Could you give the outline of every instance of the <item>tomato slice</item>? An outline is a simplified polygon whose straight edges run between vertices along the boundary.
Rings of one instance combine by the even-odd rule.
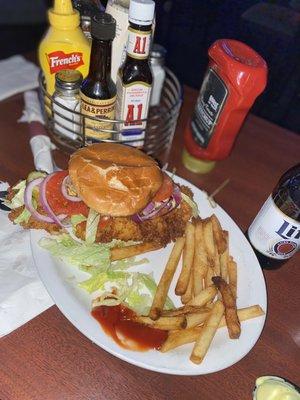
[[[172,179],[165,173],[163,173],[163,182],[157,193],[155,195],[152,201],[156,202],[160,202],[170,198],[173,192],[174,185]]]
[[[49,205],[53,211],[57,215],[62,214],[66,214],[70,216],[77,214],[82,214],[87,217],[89,210],[85,203],[83,201],[77,202],[73,202],[69,200],[64,197],[61,191],[61,187],[63,179],[68,175],[68,171],[58,171],[53,175],[47,183],[46,190],[46,197]]]

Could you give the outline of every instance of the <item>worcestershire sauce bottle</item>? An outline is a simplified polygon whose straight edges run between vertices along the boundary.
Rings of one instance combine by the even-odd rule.
[[[152,31],[152,23],[154,15],[155,3],[151,0],[131,0],[129,8],[129,22],[127,48],[125,61],[119,69],[117,79],[117,91],[116,118],[126,121],[119,126],[120,134],[120,139],[124,140],[129,139],[128,144],[142,148],[145,132],[146,122],[140,120],[147,118],[152,84],[152,75],[149,63],[149,55]]]
[[[112,16],[106,13],[99,13],[94,16],[91,23],[92,46],[89,71],[88,76],[83,80],[80,91],[81,101],[81,113],[89,117],[100,117],[106,119],[114,119],[115,114],[116,87],[111,78],[111,53],[112,41],[115,36],[116,26],[116,22]],[[87,139],[91,139],[92,142],[111,138],[111,134],[109,131],[114,127],[112,122],[95,121],[89,118],[85,118],[84,131]]]
[[[247,234],[248,238],[254,249],[262,268],[267,269],[277,269],[296,253],[300,246],[300,163],[287,171],[280,179],[277,185],[261,209],[249,228]]]

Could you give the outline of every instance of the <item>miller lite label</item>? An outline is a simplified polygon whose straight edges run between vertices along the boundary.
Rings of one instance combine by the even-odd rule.
[[[277,207],[272,198],[272,196],[270,196],[264,204],[251,225],[248,231],[249,238],[254,248],[264,255],[273,259],[282,260],[292,257],[300,247],[300,223],[286,215]]]

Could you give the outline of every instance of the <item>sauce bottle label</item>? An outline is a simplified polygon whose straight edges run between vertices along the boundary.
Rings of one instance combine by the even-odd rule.
[[[290,258],[300,247],[300,223],[285,215],[275,204],[271,195],[269,197],[255,218],[248,231],[249,238],[253,246],[261,253],[268,257],[280,260]]]
[[[125,123],[119,124],[120,135],[120,139],[123,140],[129,139],[130,141],[128,144],[139,147],[143,146],[143,142],[145,135],[146,121],[140,121],[147,118],[151,89],[151,85],[144,82],[135,82],[127,85],[123,85],[120,77],[118,74],[117,83],[117,93],[118,93],[116,105],[116,113],[117,119],[125,120]]]
[[[66,53],[63,51],[56,51],[46,54],[46,55],[49,67],[50,74],[54,74],[61,70],[66,69],[76,69],[81,66],[84,65],[83,57],[83,53],[81,52],[76,52]]]
[[[80,91],[81,101],[81,113],[86,116],[84,123],[85,134],[87,138],[92,138],[101,140],[111,138],[112,134],[111,132],[106,132],[106,130],[113,130],[113,123],[108,121],[115,118],[115,106],[116,96],[110,99],[101,100],[88,97],[81,92]],[[107,121],[96,121],[87,117],[100,118],[107,119]]]
[[[223,107],[228,94],[228,89],[223,81],[212,68],[209,68],[202,85],[199,96],[197,100],[193,117],[191,123],[192,133],[195,140],[201,147],[206,148],[210,141],[212,136],[221,111]]]
[[[150,49],[151,35],[152,31],[151,30],[146,32],[139,31],[129,27],[128,29],[128,33],[127,48],[126,50],[128,55],[133,58],[141,60],[144,59],[148,58],[149,53]]]

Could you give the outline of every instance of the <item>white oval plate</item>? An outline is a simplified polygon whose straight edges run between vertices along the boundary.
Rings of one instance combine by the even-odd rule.
[[[206,374],[218,371],[233,365],[243,358],[253,347],[261,334],[265,320],[265,315],[242,323],[242,332],[239,340],[230,340],[226,328],[222,328],[218,330],[203,362],[199,365],[193,364],[189,359],[192,348],[192,344],[182,346],[167,353],[161,353],[155,350],[144,352],[129,351],[120,347],[108,336],[103,332],[101,326],[90,314],[91,302],[91,296],[77,287],[77,282],[86,278],[85,274],[74,267],[61,262],[51,256],[49,252],[39,247],[38,242],[41,237],[45,236],[45,232],[34,230],[31,234],[31,243],[34,260],[40,276],[51,297],[60,310],[71,323],[88,338],[105,350],[119,358],[137,366],[158,372],[179,375],[197,375]],[[174,180],[180,184],[190,187],[194,194],[194,198],[198,205],[201,217],[205,218],[215,213],[219,219],[223,228],[229,231],[230,253],[238,263],[238,297],[237,302],[238,308],[259,304],[266,313],[267,301],[265,282],[260,266],[252,249],[244,235],[235,223],[221,207],[212,208],[207,199],[207,195],[192,184],[175,175]],[[137,268],[145,272],[153,272],[157,283],[173,246],[169,245],[164,249],[146,254],[150,262]],[[169,292],[172,299],[176,305],[181,304],[174,292],[175,284],[178,274],[177,270]]]

